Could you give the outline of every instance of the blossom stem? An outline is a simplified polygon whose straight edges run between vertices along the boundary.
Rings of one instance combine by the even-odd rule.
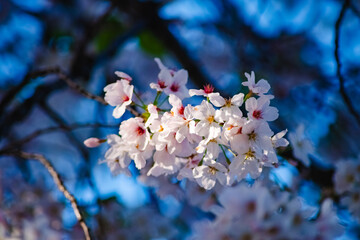
[[[252,91],[249,91],[248,95],[247,93],[244,99],[244,102],[248,99],[254,95]]]
[[[165,101],[169,99],[169,96],[168,96],[159,104],[158,108],[159,107],[163,104],[165,103]]]
[[[158,100],[162,93],[161,91],[158,91],[153,104],[156,106],[157,106]]]
[[[199,166],[201,166],[203,163],[203,159],[205,158],[207,151],[207,150],[206,148],[203,156],[201,160],[198,165]]]
[[[142,109],[146,108],[146,105],[143,101],[140,96],[135,90],[135,88],[133,91],[135,95],[141,103],[143,106],[140,108],[144,108]]]
[[[235,157],[237,156],[237,154],[233,152],[230,148],[224,145],[221,145],[225,147],[226,147],[229,152]]]
[[[224,149],[222,145],[220,144],[219,143],[220,148],[221,148],[224,155],[226,159],[226,161],[230,166],[231,162],[229,158],[228,158]]]

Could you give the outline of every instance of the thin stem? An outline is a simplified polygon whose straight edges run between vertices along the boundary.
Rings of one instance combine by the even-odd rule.
[[[14,148],[17,148],[31,141],[41,135],[61,130],[70,131],[77,129],[84,128],[96,127],[107,128],[118,128],[118,124],[116,125],[108,125],[97,123],[88,123],[84,124],[73,124],[65,126],[58,126],[46,128],[35,131],[27,136],[23,138],[16,141],[10,143],[1,150],[0,149],[0,153]]]
[[[203,159],[205,158],[207,151],[207,150],[206,148],[203,156],[201,160],[198,165],[199,166],[201,166],[203,163]]]
[[[164,100],[160,103],[158,107],[162,107],[160,106],[162,105],[166,102],[165,101],[169,99],[169,96],[168,96],[164,99],[162,99]]]
[[[156,96],[154,100],[154,105],[157,106],[157,104],[158,100],[162,93],[161,91],[158,91]]]
[[[221,145],[225,147],[226,147],[227,150],[235,157],[237,157],[237,154],[233,152],[230,148],[225,145]]]
[[[228,158],[224,149],[222,145],[220,143],[219,145],[226,159],[226,161],[230,166],[231,162],[229,158]]]
[[[143,110],[146,105],[143,101],[140,96],[135,90],[134,88],[133,92],[138,99],[141,103],[143,105],[142,109],[143,107]]]

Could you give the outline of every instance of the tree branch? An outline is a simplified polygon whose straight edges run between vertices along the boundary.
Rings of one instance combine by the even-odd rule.
[[[68,190],[65,186],[60,176],[51,163],[43,155],[39,154],[30,153],[19,151],[14,151],[12,152],[6,152],[5,154],[7,155],[21,157],[21,158],[31,160],[29,159],[34,159],[40,162],[47,170],[50,174],[58,188],[63,194],[65,198],[69,200],[73,209],[74,213],[82,228],[84,233],[85,237],[86,240],[91,240],[90,230],[85,221],[82,213],[80,212],[78,204],[75,198]]]
[[[63,130],[64,131],[71,131],[76,129],[85,128],[118,128],[119,126],[118,124],[114,125],[109,125],[97,123],[86,123],[84,124],[73,124],[65,126],[65,127],[61,125],[61,126],[50,127],[34,131],[34,132],[23,138],[12,142],[7,145],[1,150],[0,149],[0,153],[3,152],[8,151],[11,149],[18,148],[27,143],[31,141],[41,135]]]
[[[339,80],[339,86],[341,95],[347,107],[352,115],[354,116],[360,126],[360,116],[353,105],[349,96],[347,95],[345,87],[345,81],[344,77],[341,73],[341,66],[342,66],[339,55],[339,48],[340,30],[341,24],[344,18],[346,10],[349,8],[350,4],[350,0],[345,0],[335,25],[335,57],[337,65],[337,76]]]

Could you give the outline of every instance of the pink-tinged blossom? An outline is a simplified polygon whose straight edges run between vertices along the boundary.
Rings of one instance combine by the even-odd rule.
[[[194,179],[193,177],[193,173],[192,172],[194,168],[198,166],[202,158],[202,154],[193,154],[186,158],[179,158],[179,161],[185,163],[183,168],[179,171],[177,178],[178,180],[182,180],[183,178]]]
[[[146,128],[142,118],[138,117],[134,118],[131,118],[121,123],[119,133],[125,142],[130,145],[131,144],[141,151],[146,149],[146,148],[149,143],[150,139],[150,135]]]
[[[295,157],[296,158],[302,162],[305,166],[309,166],[310,164],[309,154],[313,154],[314,152],[314,148],[311,142],[307,137],[306,139],[304,132],[305,128],[306,127],[302,124],[297,127],[297,128],[295,133],[291,132],[289,134],[289,138],[291,145],[293,149],[293,153]]]
[[[273,121],[277,119],[279,115],[278,112],[277,108],[269,106],[270,102],[268,97],[266,96],[261,96],[261,97],[257,99],[253,97],[249,98],[245,103],[245,107],[248,112],[248,118],[251,119],[256,120]]]
[[[208,190],[212,189],[215,185],[218,180],[222,185],[226,185],[227,181],[227,173],[228,171],[225,166],[217,162],[213,161],[208,161],[202,165],[198,166],[193,169],[193,175],[196,180],[200,186]]]
[[[125,142],[118,135],[112,134],[107,137],[107,140],[108,144],[112,147],[110,147],[105,154],[105,160],[102,162],[106,162],[112,173],[112,174],[116,175],[121,173],[125,173],[126,175],[131,176],[131,174],[128,168],[129,164],[130,164],[131,160],[128,155],[127,150],[128,148]]]
[[[142,117],[131,118],[121,123],[119,133],[119,142],[110,148],[107,154],[109,167],[113,170],[124,171],[132,159],[143,175],[159,177],[169,175],[177,175],[179,179],[187,178],[196,182],[206,189],[212,189],[217,181],[225,185],[231,185],[235,180],[239,181],[249,175],[256,179],[262,172],[264,167],[273,167],[278,161],[275,149],[281,146],[286,146],[288,141],[283,138],[286,130],[274,135],[267,122],[278,118],[277,109],[270,106],[271,95],[263,95],[264,91],[254,91],[263,87],[261,83],[250,87],[259,98],[248,98],[245,106],[249,113],[244,116],[240,108],[244,101],[244,93],[239,93],[229,99],[225,99],[218,93],[213,93],[214,89],[209,84],[201,90],[190,90],[190,95],[201,95],[207,97],[208,101],[204,101],[198,106],[183,105],[184,91],[188,95],[185,85],[187,81],[187,72],[183,70],[175,71],[165,67],[159,59],[155,59],[160,69],[158,77],[158,83],[151,84],[152,88],[169,95],[168,101],[171,106],[171,111],[160,110],[155,104],[148,104]],[[112,104],[122,108],[126,103],[122,102],[120,98],[124,93],[125,87],[130,88],[130,79],[128,75],[118,72],[119,81],[106,87],[106,99]]]
[[[173,94],[180,98],[181,99],[185,98],[189,96],[188,91],[188,90],[185,86],[188,80],[188,73],[186,70],[182,69],[176,71],[169,69],[163,65],[163,64],[160,59],[156,58],[155,59],[155,60],[158,65],[160,69],[160,72],[158,76],[158,82],[156,83],[151,83],[150,86],[152,89],[156,89],[159,92],[163,92],[168,95]]]
[[[212,94],[214,91],[214,87],[212,85],[208,84],[204,86],[204,89],[198,89],[200,90],[195,89],[191,89],[189,90],[189,94],[191,97],[194,96],[200,96],[209,97],[209,94]]]
[[[235,118],[239,118],[243,115],[239,107],[243,104],[244,96],[244,94],[242,93],[237,94],[233,96],[233,97],[229,99],[225,99],[221,97],[219,93],[212,93],[210,94],[209,95],[209,99],[212,104],[217,107],[221,107],[221,117],[222,121],[227,121],[230,117]]]
[[[129,84],[129,81],[125,80],[119,80],[114,83],[108,85],[104,88],[105,94],[105,98],[104,96],[105,101],[111,105],[112,106],[116,106],[116,107],[113,112],[114,119],[115,118],[119,118],[123,115],[125,111],[127,106],[131,104],[134,86]]]
[[[170,95],[169,98],[169,103],[172,105],[171,114],[175,116],[180,116],[180,117],[184,116],[184,111],[185,109],[180,98],[179,98],[175,95]]]
[[[253,71],[252,70],[251,75],[245,72],[245,75],[247,79],[248,80],[242,83],[243,86],[247,86],[251,92],[256,94],[261,95],[265,94],[270,90],[270,86],[268,82],[266,80],[262,79],[255,83],[255,75]]]

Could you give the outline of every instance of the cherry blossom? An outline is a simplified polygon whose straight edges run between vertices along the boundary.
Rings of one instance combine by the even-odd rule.
[[[108,85],[104,88],[105,94],[105,98],[104,96],[105,101],[109,103],[112,106],[116,106],[116,107],[113,112],[113,116],[116,118],[120,118],[124,113],[126,109],[127,106],[131,104],[134,87],[134,86],[129,84],[129,81],[125,80],[119,80],[114,83]]]
[[[181,99],[188,97],[189,95],[187,88],[185,86],[188,80],[188,73],[186,70],[182,69],[176,71],[169,69],[163,65],[163,64],[159,58],[155,58],[155,60],[161,70],[158,76],[158,82],[156,83],[151,83],[150,86],[153,89],[155,89],[159,92],[163,92],[168,95],[170,94],[174,94],[175,95]]]
[[[293,152],[294,156],[302,162],[305,166],[309,166],[310,164],[310,160],[308,155],[314,153],[314,148],[312,144],[309,139],[304,136],[305,126],[302,124],[297,127],[297,128],[295,133],[291,132],[290,134],[289,132],[289,139],[291,144],[293,148]]]
[[[233,97],[229,99],[225,99],[221,97],[219,93],[213,93],[209,94],[209,99],[212,104],[217,107],[221,107],[221,117],[222,121],[226,121],[227,120],[231,117],[242,117],[242,113],[239,107],[243,104],[244,94],[242,93],[237,94],[233,96]]]
[[[265,94],[270,90],[270,86],[268,82],[266,80],[262,79],[255,83],[255,75],[253,71],[251,71],[251,75],[247,73],[245,73],[245,75],[247,79],[247,81],[242,83],[243,86],[247,86],[251,92],[256,94],[261,95]]]
[[[273,95],[264,95],[270,88],[264,79],[253,85],[254,76],[248,75],[249,79],[248,83],[244,83],[254,95],[249,98],[245,98],[243,93],[239,93],[228,99],[224,99],[219,93],[214,93],[212,88],[209,84],[201,90],[192,89],[188,91],[185,86],[188,76],[186,70],[182,69],[178,71],[172,70],[163,65],[160,59],[155,59],[160,69],[157,83],[152,83],[150,87],[159,91],[153,103],[146,104],[142,101],[142,106],[137,105],[144,111],[140,116],[127,119],[120,124],[119,135],[108,135],[108,142],[111,147],[105,154],[105,160],[114,174],[122,172],[129,175],[127,168],[133,160],[136,166],[147,178],[166,176],[176,176],[180,180],[185,178],[196,182],[206,190],[214,189],[217,181],[222,185],[230,185],[249,176],[255,179],[259,177],[265,168],[271,168],[278,163],[276,148],[288,146],[288,142],[284,137],[288,130],[281,131],[275,135],[269,126],[268,121],[274,121],[278,116],[278,109],[269,105]],[[122,79],[105,87],[107,101],[121,110],[114,111],[116,116],[122,115],[128,102],[123,102],[119,97],[126,96],[133,96],[128,91],[133,91],[133,86],[130,85],[131,77],[124,73],[119,72],[115,73]],[[208,98],[199,105],[184,105],[182,99],[189,96],[200,95]],[[171,105],[171,110],[165,110],[161,107],[165,100]],[[170,96],[159,102],[162,92]],[[242,111],[242,106],[245,101],[245,112]]]

